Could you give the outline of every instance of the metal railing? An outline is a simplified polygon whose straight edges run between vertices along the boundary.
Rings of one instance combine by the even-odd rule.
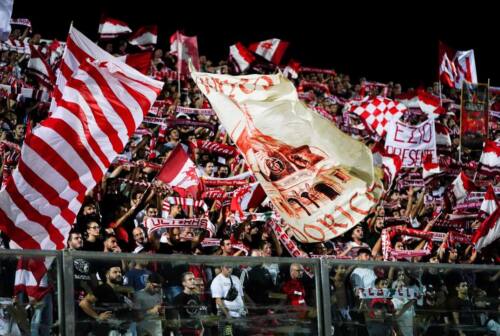
[[[56,279],[57,308],[60,333],[67,335],[74,335],[77,323],[75,313],[74,280],[74,260],[79,258],[91,261],[139,261],[155,263],[161,265],[198,265],[215,266],[223,264],[231,264],[237,266],[251,266],[267,264],[276,264],[287,268],[293,263],[300,263],[313,277],[310,283],[314,283],[314,300],[316,316],[312,333],[322,335],[331,335],[333,326],[331,299],[332,295],[330,274],[337,266],[342,265],[349,267],[361,267],[366,269],[391,268],[407,270],[411,273],[416,273],[434,269],[441,272],[455,271],[470,274],[486,274],[492,276],[500,271],[500,266],[488,265],[467,265],[416,263],[386,262],[321,259],[295,258],[233,257],[194,255],[129,254],[71,251],[43,251],[21,250],[0,250],[0,262],[13,261],[19,257],[27,258],[32,257],[54,257],[53,266],[56,270]],[[498,277],[493,285],[498,286]]]

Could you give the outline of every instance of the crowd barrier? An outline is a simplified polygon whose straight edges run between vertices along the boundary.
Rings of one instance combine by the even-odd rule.
[[[0,335],[98,335],[109,334],[142,335],[149,329],[149,334],[168,335],[393,335],[498,335],[493,331],[499,322],[499,291],[500,265],[466,265],[364,261],[311,258],[224,257],[218,256],[129,254],[70,251],[1,250],[0,258]],[[48,272],[48,286],[52,288],[49,294],[38,301],[29,300],[25,295],[14,295],[14,281],[18,286],[23,283],[18,265],[20,260],[42,260],[53,259]],[[217,308],[212,297],[211,282],[223,268],[230,271],[242,285],[245,299],[227,316]],[[114,289],[130,299],[130,307],[101,301],[103,296],[90,282],[107,279],[106,269],[119,266],[127,282]],[[96,319],[85,312],[81,304],[82,299],[88,300],[89,291],[101,299],[91,302],[96,315],[111,311],[109,318]],[[139,294],[141,279],[150,272],[161,275],[161,280],[154,282],[157,290]],[[181,275],[192,271],[194,279],[191,294],[198,298],[194,301],[182,295],[188,280],[182,282]],[[99,274],[98,278],[87,281],[84,274]],[[156,309],[144,303],[155,301],[160,306]]]

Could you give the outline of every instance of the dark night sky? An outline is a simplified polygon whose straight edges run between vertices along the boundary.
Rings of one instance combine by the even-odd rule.
[[[96,39],[100,15],[104,12],[109,16],[127,22],[133,30],[142,25],[158,23],[160,32],[158,46],[168,50],[168,37],[177,29],[182,29],[188,35],[197,35],[200,52],[213,60],[227,59],[229,45],[239,41],[245,44],[273,37],[284,39],[291,43],[283,61],[293,58],[301,61],[302,65],[330,68],[349,74],[354,78],[364,76],[371,80],[383,82],[393,80],[408,85],[429,84],[437,78],[437,44],[440,39],[455,49],[474,49],[479,80],[484,81],[491,77],[491,85],[500,85],[500,68],[497,64],[498,25],[492,4],[475,2],[468,5],[451,2],[447,4],[432,2],[426,5],[421,2],[400,2],[396,5],[366,4],[350,1],[344,3],[323,1],[283,2],[234,1],[230,2],[213,1],[209,4],[185,0],[169,1],[98,1],[94,0],[74,1],[15,0],[13,17],[27,17],[31,19],[35,30],[45,38],[65,39],[71,19],[76,27],[91,38]]]

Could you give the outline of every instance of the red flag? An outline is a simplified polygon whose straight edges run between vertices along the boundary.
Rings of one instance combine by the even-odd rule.
[[[153,26],[148,26],[142,27],[132,34],[129,39],[129,43],[138,47],[142,49],[153,49],[157,42],[157,38],[158,34],[156,25],[151,25]]]
[[[151,68],[152,52],[150,51],[146,51],[142,52],[130,54],[118,57],[118,59],[136,69],[142,73],[146,75],[148,74]]]
[[[117,37],[121,35],[131,33],[132,31],[126,23],[122,21],[111,18],[102,18],[101,23],[100,21],[98,32],[100,36],[100,39],[112,39]]]
[[[292,60],[290,60],[287,66],[284,70],[283,73],[285,76],[293,79],[297,79],[298,77],[298,75],[301,69],[301,65],[298,61]]]
[[[473,235],[472,240],[477,250],[481,250],[485,247],[496,241],[500,236],[500,207],[497,207],[495,211],[490,215],[489,215],[487,219],[483,221],[479,227]]]
[[[252,51],[261,56],[267,60],[277,65],[279,64],[287,48],[289,43],[276,38],[267,40],[251,44],[248,49]]]
[[[201,187],[201,181],[196,171],[196,167],[193,161],[189,157],[181,145],[178,145],[172,152],[166,161],[158,174],[157,179],[169,184],[184,197],[196,198]]]
[[[239,42],[234,45],[230,46],[230,52],[229,57],[231,61],[234,65],[238,73],[243,72],[249,68],[251,64],[255,60],[255,56]]]
[[[487,190],[479,211],[479,217],[483,219],[490,215],[495,211],[498,206],[498,202],[493,188],[491,184],[487,186]]]
[[[379,141],[372,149],[374,165],[382,168],[384,173],[384,183],[387,189],[389,189],[393,182],[396,176],[400,171],[402,166],[402,162],[401,158],[397,155],[393,154],[388,154],[382,144]]]
[[[480,160],[480,166],[479,171],[484,174],[489,175],[495,175],[500,173],[500,146],[496,141],[486,140]]]
[[[439,165],[439,163],[434,162],[433,159],[433,155],[428,153],[424,156],[423,163],[423,169],[422,176],[424,180],[424,181],[428,181],[434,177],[438,176],[441,172]]]
[[[177,70],[181,75],[189,73],[188,64],[189,59],[191,59],[193,65],[198,71],[200,67],[199,59],[198,50],[197,36],[185,36],[178,31],[170,37],[170,51],[173,55],[177,56],[178,61],[177,64]]]

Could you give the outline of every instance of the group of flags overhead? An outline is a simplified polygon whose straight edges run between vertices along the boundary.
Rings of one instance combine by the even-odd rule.
[[[162,84],[140,74],[123,63],[142,64],[144,73],[151,59],[127,55],[119,59],[107,54],[75,29],[71,28],[57,81],[51,67],[37,49],[32,47],[28,69],[49,87],[54,86],[54,98],[51,117],[42,122],[26,139],[18,167],[0,195],[0,228],[10,236],[15,245],[25,248],[61,249],[86,192],[99,181],[115,156],[119,154],[160,92]],[[209,75],[193,72],[193,78],[208,97],[223,124],[231,133],[276,207],[291,226],[298,239],[306,242],[321,241],[341,234],[363,219],[369,209],[379,199],[383,186],[376,172],[377,165],[383,173],[386,188],[390,187],[402,164],[399,157],[380,148],[373,149],[373,159],[367,147],[351,139],[343,138],[336,128],[310,111],[297,106],[297,93],[283,76],[234,77]],[[419,92],[405,104],[383,97],[371,97],[350,109],[363,120],[369,130],[383,138],[391,124],[407,111],[407,104],[415,103],[430,117],[443,113],[439,98],[424,92]],[[180,145],[175,149],[158,178],[176,188],[185,198],[199,195],[201,182],[194,165]],[[275,38],[244,46],[239,42],[230,47],[230,57],[239,72],[245,72],[256,59],[255,54],[276,65],[280,64],[288,43]],[[443,81],[453,87],[461,87],[462,81],[477,82],[473,50],[441,53],[440,74]],[[142,27],[133,33],[125,22],[107,18],[100,23],[99,34],[103,40],[129,34],[128,43],[144,50],[150,50],[157,42],[157,26]],[[195,70],[199,69],[198,44],[196,36],[187,36],[178,31],[170,37],[170,52],[177,56],[179,74],[188,73],[188,59],[193,63]],[[257,194],[263,195],[258,183],[238,188],[230,208],[236,211],[245,210]],[[308,175],[305,184],[318,199],[302,195],[291,197],[284,176],[299,171]],[[479,167],[490,173],[500,167],[500,151],[497,143],[487,141]],[[236,84],[246,89],[229,99],[213,94],[218,88],[209,86],[207,78],[220,79],[229,85]],[[475,187],[461,172],[449,189],[456,203]],[[293,137],[294,132],[301,130],[297,125],[312,129],[325,139],[337,134],[335,141],[327,145],[312,135],[302,143]],[[483,238],[495,231],[499,214],[497,210],[490,212],[482,234],[476,241],[478,246],[489,239]],[[423,161],[425,179],[439,173],[439,166],[427,155]],[[300,69],[300,63],[292,60],[284,71],[295,79]],[[262,126],[263,121],[275,126],[275,121],[286,122],[282,130],[271,130]],[[440,133],[436,125],[436,134],[443,134],[443,144],[452,144],[445,129]],[[254,106],[245,100],[254,94],[258,103]],[[226,111],[236,109],[241,115],[228,115]],[[349,153],[340,153],[339,147],[350,148]],[[7,27],[0,27],[0,33],[7,31]],[[304,115],[312,117],[305,121]]]
[[[478,83],[477,76],[476,67],[474,54],[474,50],[459,51],[455,51],[440,42],[439,47],[439,74],[441,82],[452,88],[461,89],[464,80],[470,83]]]
[[[259,42],[250,44],[247,49],[240,41],[230,47],[229,56],[230,61],[234,64],[235,70],[239,73],[246,71],[256,59],[254,54],[258,55],[275,65],[279,65],[289,43],[285,41],[275,38]]]

